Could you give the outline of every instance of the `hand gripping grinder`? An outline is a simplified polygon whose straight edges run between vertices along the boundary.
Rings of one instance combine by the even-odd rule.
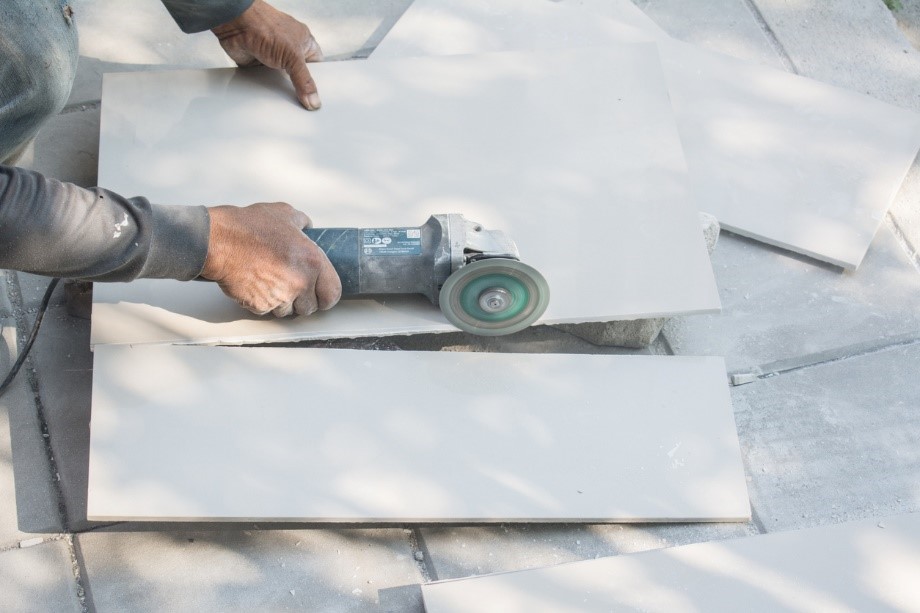
[[[303,230],[326,254],[340,277],[344,297],[368,296],[386,294],[422,294],[440,309],[450,322],[463,331],[482,336],[500,336],[520,331],[535,322],[545,311],[549,298],[548,284],[539,272],[520,261],[516,245],[503,231],[484,229],[480,224],[466,220],[461,214],[438,214],[430,217],[424,225],[417,227],[367,228],[310,228]]]

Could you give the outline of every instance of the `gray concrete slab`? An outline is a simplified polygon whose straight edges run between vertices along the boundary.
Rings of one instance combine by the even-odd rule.
[[[481,527],[463,526],[421,528],[422,544],[427,560],[426,564],[431,581],[554,565],[561,563],[650,550],[679,545],[755,535],[758,527],[750,523],[724,524],[663,524],[649,526],[589,524],[539,525],[513,524]]]
[[[96,186],[98,159],[100,110],[97,106],[88,106],[85,111],[79,109],[63,113],[50,120],[41,130],[35,140],[31,159],[19,165],[40,172],[49,177],[74,183],[84,187]]]
[[[86,496],[89,450],[89,434],[92,376],[92,354],[89,348],[89,321],[70,317],[63,306],[50,308],[44,318],[41,332],[34,345],[32,359],[39,382],[39,391],[50,435],[50,441],[57,466],[68,528],[73,531],[85,529],[91,525],[86,522]]]
[[[800,74],[871,95],[879,99],[902,107],[920,109],[920,52],[912,47],[898,29],[894,18],[881,0],[851,0],[847,2],[789,2],[785,0],[752,0]]]
[[[279,611],[290,610],[343,612],[376,610],[378,590],[422,581],[405,529],[394,529],[174,531],[127,533],[97,531],[76,536],[85,566],[87,590],[99,613],[122,611]]]
[[[805,2],[791,3],[784,0],[752,0],[800,74],[868,94],[884,101],[920,112],[920,50],[913,48],[898,26],[890,11],[881,0],[854,0],[850,2]],[[890,215],[903,233],[903,237],[912,252],[920,251],[920,198],[920,169],[916,161],[907,178],[894,199]],[[907,0],[901,4],[909,8],[904,14],[916,27],[920,20],[920,4],[915,0]]]
[[[920,510],[920,447],[916,444],[920,437],[920,387],[917,383],[917,366],[920,362],[920,342],[915,344],[803,369],[735,388],[732,394],[742,449],[752,480],[748,485],[753,505],[767,531],[794,529],[871,517],[880,517]]]
[[[52,279],[48,277],[20,272],[9,272],[10,276],[15,274],[18,294],[17,302],[31,325]],[[49,303],[50,306],[64,305],[64,298],[63,285],[59,283],[55,290]]]
[[[4,270],[0,270],[0,318],[5,318],[13,316],[13,305],[10,299],[10,283],[15,280],[14,272]]]
[[[893,13],[899,28],[904,35],[914,48],[920,50],[920,0],[896,0]]]
[[[753,13],[745,2],[737,0],[710,0],[706,2],[688,2],[684,0],[633,0],[634,4],[647,14],[672,37],[733,56],[781,69],[786,69],[783,61]]]
[[[35,537],[37,533],[57,533],[63,529],[56,491],[53,484],[50,462],[41,429],[29,380],[28,365],[24,367],[0,401],[0,549]],[[0,375],[4,378],[17,354],[16,329],[13,319],[0,320]]]
[[[724,310],[719,315],[676,318],[665,327],[664,334],[674,352],[680,355],[720,355],[725,357],[729,371],[737,371],[792,357],[816,353],[859,343],[914,333],[920,336],[920,275],[889,228],[884,226],[876,236],[863,263],[857,271],[849,272],[724,232],[712,258]]]
[[[61,539],[21,549],[0,550],[0,610],[20,613],[79,612],[83,610],[77,594],[77,586],[74,578],[69,550],[65,540]]]
[[[424,613],[424,607],[421,586],[421,584],[413,584],[382,589],[378,591],[379,604],[378,609],[379,613]]]

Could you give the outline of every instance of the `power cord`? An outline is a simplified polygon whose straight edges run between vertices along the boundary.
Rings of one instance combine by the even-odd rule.
[[[54,278],[49,284],[46,290],[34,322],[28,339],[20,352],[18,357],[4,380],[0,385],[0,397],[3,396],[23,365],[33,345],[38,333],[42,320],[50,302],[53,293],[61,278]]]

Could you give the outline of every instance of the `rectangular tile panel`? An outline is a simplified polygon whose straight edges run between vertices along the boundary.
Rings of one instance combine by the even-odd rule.
[[[91,520],[236,520],[486,522],[511,521],[744,521],[750,517],[747,490],[722,358],[417,352],[184,346],[96,346],[87,515]]]
[[[694,611],[721,612],[752,611],[916,611],[920,603],[920,513],[901,516],[717,542],[702,543],[649,552],[571,563],[545,568],[422,585],[425,607],[427,613],[444,613],[475,610],[479,612],[534,613],[635,611],[677,613]]]
[[[505,230],[517,243],[523,260],[545,275],[552,293],[544,323],[598,321],[717,311],[719,299],[690,193],[688,175],[655,46],[642,44],[588,50],[328,63],[310,68],[322,88],[324,109],[312,114],[296,106],[284,75],[264,70],[208,70],[107,75],[104,86],[99,183],[113,190],[169,204],[245,204],[262,201],[287,201],[309,213],[317,227],[376,227],[422,225],[430,214],[457,212],[488,227]],[[130,284],[99,284],[94,297],[93,343],[223,342],[230,343],[451,330],[438,310],[423,299],[351,302],[319,316],[284,321],[248,316],[211,284],[140,280]]]
[[[678,42],[636,20],[631,3],[621,0],[603,6],[595,2],[586,3],[581,10],[547,2],[511,0],[419,0],[410,7],[373,54],[374,59],[418,55],[449,54],[518,49],[547,49],[653,40],[658,42],[699,209],[715,214],[726,229],[852,270],[859,266],[920,145],[920,115],[889,105],[864,95]]]

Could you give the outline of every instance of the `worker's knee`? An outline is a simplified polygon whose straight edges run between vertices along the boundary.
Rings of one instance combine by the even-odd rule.
[[[61,0],[4,0],[0,5],[0,161],[6,160],[18,151],[29,139],[33,138],[42,124],[61,110],[66,103],[74,78],[78,54],[76,29],[72,12],[68,4]]]

